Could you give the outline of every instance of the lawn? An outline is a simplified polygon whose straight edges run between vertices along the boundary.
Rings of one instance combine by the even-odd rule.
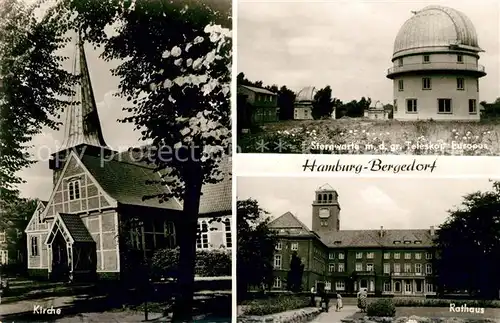
[[[361,119],[341,119],[337,120],[292,120],[266,124],[258,131],[251,134],[241,134],[238,139],[238,151],[245,153],[310,153],[341,154],[383,154],[448,155],[479,155],[483,156],[500,155],[500,122],[496,121],[485,122],[421,121],[402,122],[393,120],[382,121]]]

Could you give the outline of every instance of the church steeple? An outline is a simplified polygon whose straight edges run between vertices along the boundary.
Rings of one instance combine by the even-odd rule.
[[[99,118],[88,67],[84,49],[84,43],[80,33],[78,34],[78,44],[74,62],[73,73],[79,72],[80,76],[80,84],[75,89],[74,105],[66,107],[64,125],[65,130],[62,144],[58,151],[53,155],[48,167],[54,171],[53,179],[55,184],[59,177],[69,151],[74,150],[80,153],[83,149],[86,154],[91,154],[100,155],[114,153],[107,145],[104,139]]]
[[[65,136],[62,145],[61,150],[72,148],[83,144],[88,145],[107,148],[103,135],[98,114],[87,63],[82,38],[80,33],[78,41],[79,68],[81,77],[79,89],[75,92],[80,96],[79,104],[67,108],[65,112],[66,119],[64,124],[65,128]]]

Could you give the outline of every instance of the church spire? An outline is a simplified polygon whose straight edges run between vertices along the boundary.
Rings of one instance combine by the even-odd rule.
[[[83,145],[88,145],[96,147],[101,147],[108,148],[104,140],[92,87],[87,63],[81,33],[79,33],[78,46],[78,54],[79,58],[78,63],[81,77],[79,89],[75,92],[79,95],[80,102],[76,105],[67,107],[65,113],[66,118],[65,123],[65,135],[61,149],[63,150]],[[75,59],[75,68],[77,63]]]

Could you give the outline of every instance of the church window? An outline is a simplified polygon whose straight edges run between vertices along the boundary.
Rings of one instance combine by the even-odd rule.
[[[35,237],[31,237],[31,256],[38,256],[38,237],[34,236]]]
[[[338,257],[338,259],[343,260],[344,258],[344,253],[343,252],[339,252]]]
[[[6,232],[4,231],[2,232],[0,232],[0,242],[2,242],[2,243],[6,242]]]
[[[197,248],[200,249],[207,249],[209,248],[208,237],[208,225],[206,221],[204,220],[199,223],[199,233],[197,241]]]
[[[74,180],[68,183],[68,190],[69,198],[70,202],[72,200],[80,199],[80,180]]]
[[[363,253],[361,252],[357,252],[356,255],[356,259],[362,259],[363,255]]]
[[[291,245],[291,250],[293,251],[297,251],[298,249],[298,242],[292,242]]]
[[[227,219],[224,221],[225,235],[225,243],[227,248],[231,248],[232,246],[231,226],[230,220],[231,219]]]

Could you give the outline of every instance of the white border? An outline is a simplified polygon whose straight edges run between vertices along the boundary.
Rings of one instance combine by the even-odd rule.
[[[237,22],[238,0],[231,0],[232,4],[232,65],[231,76],[231,109],[232,143],[231,152],[232,156],[231,160],[232,166],[231,174],[232,182],[232,211],[231,231],[232,246],[231,250],[232,266],[231,274],[232,278],[232,289],[231,293],[232,299],[231,322],[237,322],[237,286],[236,282],[237,276],[236,266],[237,252],[237,241],[238,241],[236,228],[237,222],[237,208],[236,204],[237,188],[235,167],[235,163],[237,150],[237,129],[236,125],[237,121],[237,85],[236,81],[238,73],[237,64],[237,37],[238,33]]]
[[[250,176],[255,177],[259,176],[270,177],[382,177],[399,177],[462,178],[500,178],[500,157],[458,156],[415,156],[373,155],[324,155],[306,154],[302,155],[294,154],[238,154],[233,160],[233,173],[239,177]],[[407,165],[412,164],[414,160],[419,164],[436,164],[434,171],[401,171],[397,174],[393,171],[370,171],[370,161],[380,159],[384,165]],[[310,165],[315,160],[317,165],[334,165],[338,162],[342,165],[360,165],[368,167],[359,173],[353,171],[305,171],[303,166],[307,160]]]

